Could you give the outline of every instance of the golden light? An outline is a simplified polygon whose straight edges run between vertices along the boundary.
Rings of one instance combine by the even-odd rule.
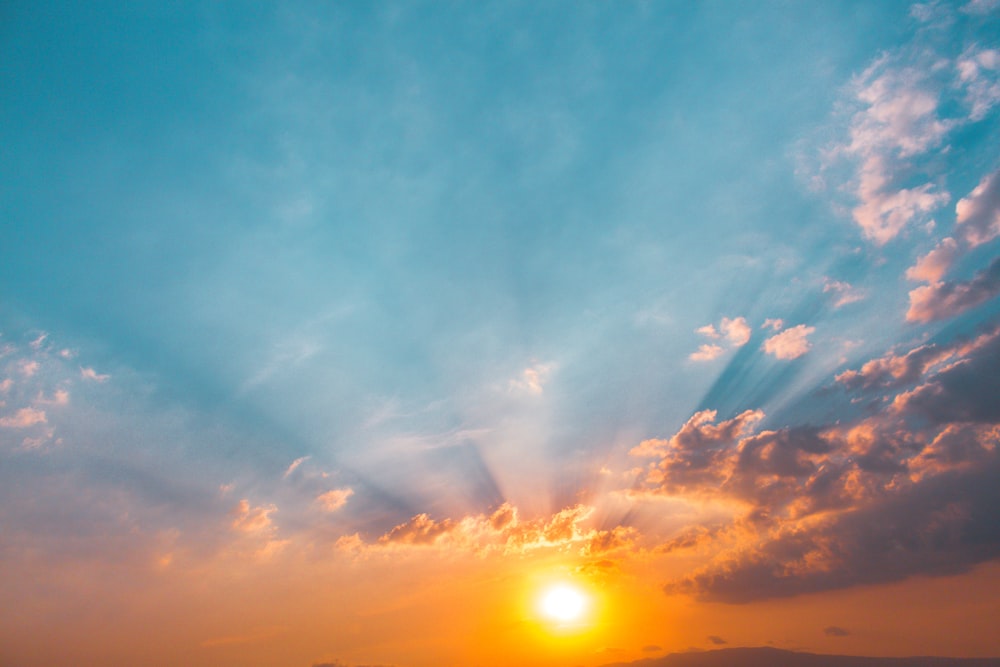
[[[539,609],[544,616],[553,621],[566,624],[581,620],[587,610],[589,600],[582,590],[571,585],[562,583],[551,586],[544,591],[539,600]]]

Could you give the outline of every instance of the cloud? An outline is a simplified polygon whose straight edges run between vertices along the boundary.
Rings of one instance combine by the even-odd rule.
[[[714,645],[724,645],[728,643],[726,640],[716,635],[711,635],[706,638],[708,642]]]
[[[956,63],[959,80],[966,88],[966,103],[970,108],[969,120],[976,121],[983,119],[986,115],[1000,100],[1000,83],[997,79],[997,72],[1000,68],[1000,52],[994,49],[981,49],[971,48]]]
[[[849,130],[851,140],[842,150],[858,160],[855,193],[860,203],[853,210],[854,221],[860,226],[865,237],[879,245],[883,245],[897,236],[913,219],[936,209],[950,200],[949,193],[937,191],[931,183],[905,188],[897,186],[897,174],[902,168],[902,161],[939,145],[954,123],[938,117],[938,95],[922,68],[894,67],[891,58],[883,57],[866,70],[855,82],[855,99],[861,107],[852,119]]]
[[[713,324],[709,324],[698,328],[699,329],[694,330],[698,333],[711,339],[718,339],[722,336],[716,329]]]
[[[974,345],[970,345],[971,354],[957,362],[951,364],[929,377],[913,390],[897,395],[892,404],[893,409],[902,414],[919,416],[938,424],[957,422],[1000,423],[1000,401],[996,401],[1000,393],[1000,332],[996,331],[979,337]]]
[[[511,388],[538,395],[543,393],[544,386],[548,379],[554,369],[554,364],[548,363],[538,363],[523,370],[520,378],[511,380],[510,385]]]
[[[726,462],[735,443],[740,437],[750,432],[764,416],[763,412],[748,410],[729,420],[715,423],[717,412],[712,409],[696,412],[668,441],[648,441],[644,443],[665,443],[661,445],[641,445],[630,452],[633,456],[658,456],[661,460],[649,470],[645,479],[647,485],[662,492],[671,493],[697,489],[706,484],[719,484],[728,474]]]
[[[781,330],[784,326],[784,321],[779,318],[767,318],[761,328],[770,328],[771,330],[776,332]]]
[[[39,368],[39,364],[37,361],[25,359],[19,362],[18,367],[19,372],[26,378],[33,377]]]
[[[842,627],[836,626],[827,626],[823,631],[825,635],[833,637],[842,637],[849,636],[850,632]]]
[[[752,330],[744,317],[738,317],[731,319],[723,316],[720,325],[720,330],[734,347],[740,347],[747,343],[751,336]]]
[[[988,242],[1000,236],[1000,169],[985,176],[971,193],[956,204],[956,217],[957,231],[970,247],[975,247]]]
[[[663,650],[662,646],[656,645],[644,645],[641,650],[642,652],[647,653],[659,652]]]
[[[720,345],[706,344],[702,344],[698,349],[698,350],[690,354],[689,357],[692,361],[708,361],[716,359],[724,353],[724,349]]]
[[[811,347],[807,337],[815,331],[815,327],[808,327],[801,324],[785,330],[771,337],[764,342],[763,348],[766,353],[771,354],[778,359],[787,360],[795,359],[807,353]]]
[[[864,291],[853,287],[847,282],[832,280],[825,277],[823,292],[834,294],[834,308],[839,308],[845,305],[863,300],[866,297]]]
[[[315,499],[326,512],[333,512],[339,509],[345,505],[347,501],[354,493],[353,489],[349,488],[344,488],[340,489],[334,489],[321,494]]]
[[[907,321],[925,323],[954,317],[991,299],[1000,294],[1000,257],[993,260],[988,268],[977,272],[970,281],[942,281],[916,288],[909,293],[910,305],[906,315]]]
[[[958,244],[953,238],[947,237],[939,242],[936,247],[918,260],[915,265],[907,270],[906,275],[910,280],[937,283],[949,271],[953,263],[961,254]]]
[[[274,504],[269,505],[252,507],[247,499],[241,499],[237,506],[231,513],[234,518],[230,526],[235,530],[245,533],[264,533],[270,531],[273,525],[270,515],[278,511]]]
[[[46,412],[34,408],[26,407],[18,410],[14,415],[6,417],[0,418],[0,427],[13,428],[28,428],[37,424],[43,424],[47,423]]]
[[[83,379],[98,382],[106,382],[110,377],[110,375],[97,373],[92,367],[80,367],[80,374]]]
[[[745,318],[741,316],[734,318],[722,317],[718,329],[712,323],[698,328],[695,332],[712,340],[724,339],[729,347],[741,347],[749,341],[752,333],[752,329]],[[688,358],[694,361],[708,361],[716,359],[724,353],[725,349],[721,345],[707,343],[699,346],[698,350],[690,354]]]
[[[308,456],[304,456],[296,459],[291,463],[285,471],[282,476],[283,478],[287,478],[306,461],[312,457]]]
[[[899,580],[916,575],[951,575],[1000,557],[1000,488],[995,483],[1000,469],[1000,359],[1000,324],[975,337],[888,353],[836,378],[850,390],[892,392],[866,415],[818,426],[789,426],[756,432],[746,426],[724,434],[707,431],[715,416],[699,412],[681,429],[691,440],[685,448],[674,439],[645,441],[633,452],[659,458],[643,481],[658,491],[672,491],[735,508],[732,515],[711,528],[683,531],[651,550],[663,554],[694,547],[707,559],[701,568],[666,583],[663,590],[707,600],[734,603]]]
[[[632,548],[638,538],[638,532],[632,527],[618,526],[608,529],[589,528],[584,525],[595,511],[594,507],[579,505],[565,508],[551,515],[528,520],[521,518],[517,509],[506,502],[491,513],[468,515],[459,519],[447,518],[436,520],[426,513],[418,514],[395,526],[370,544],[356,534],[338,538],[337,548],[358,554],[381,549],[439,548],[477,553],[521,554],[540,549],[575,547],[580,555],[593,556]]]
[[[1000,328],[994,328],[976,336],[973,340],[958,339],[944,345],[931,344],[919,346],[903,354],[890,354],[868,361],[858,370],[848,370],[836,376],[835,380],[850,390],[895,389],[916,383],[937,367],[957,358],[963,358],[989,345],[1000,336]]]

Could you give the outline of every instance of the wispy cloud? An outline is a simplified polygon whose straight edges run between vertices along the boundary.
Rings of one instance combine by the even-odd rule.
[[[353,489],[348,488],[333,489],[325,492],[317,496],[316,500],[325,512],[334,512],[343,507],[354,493]]]

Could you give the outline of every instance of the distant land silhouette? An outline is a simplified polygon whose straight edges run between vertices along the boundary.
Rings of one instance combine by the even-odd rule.
[[[752,648],[733,648],[670,654],[662,657],[607,664],[601,667],[1000,667],[1000,657],[990,658],[902,657],[870,657],[816,654],[790,651],[768,647]]]

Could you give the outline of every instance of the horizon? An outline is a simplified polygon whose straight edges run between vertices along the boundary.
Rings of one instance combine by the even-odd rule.
[[[0,664],[29,667],[66,663],[211,667],[602,665],[685,651],[762,646],[828,655],[1000,657],[1000,285],[1000,0],[645,3],[414,2],[152,3],[7,2],[0,11],[0,584]]]

